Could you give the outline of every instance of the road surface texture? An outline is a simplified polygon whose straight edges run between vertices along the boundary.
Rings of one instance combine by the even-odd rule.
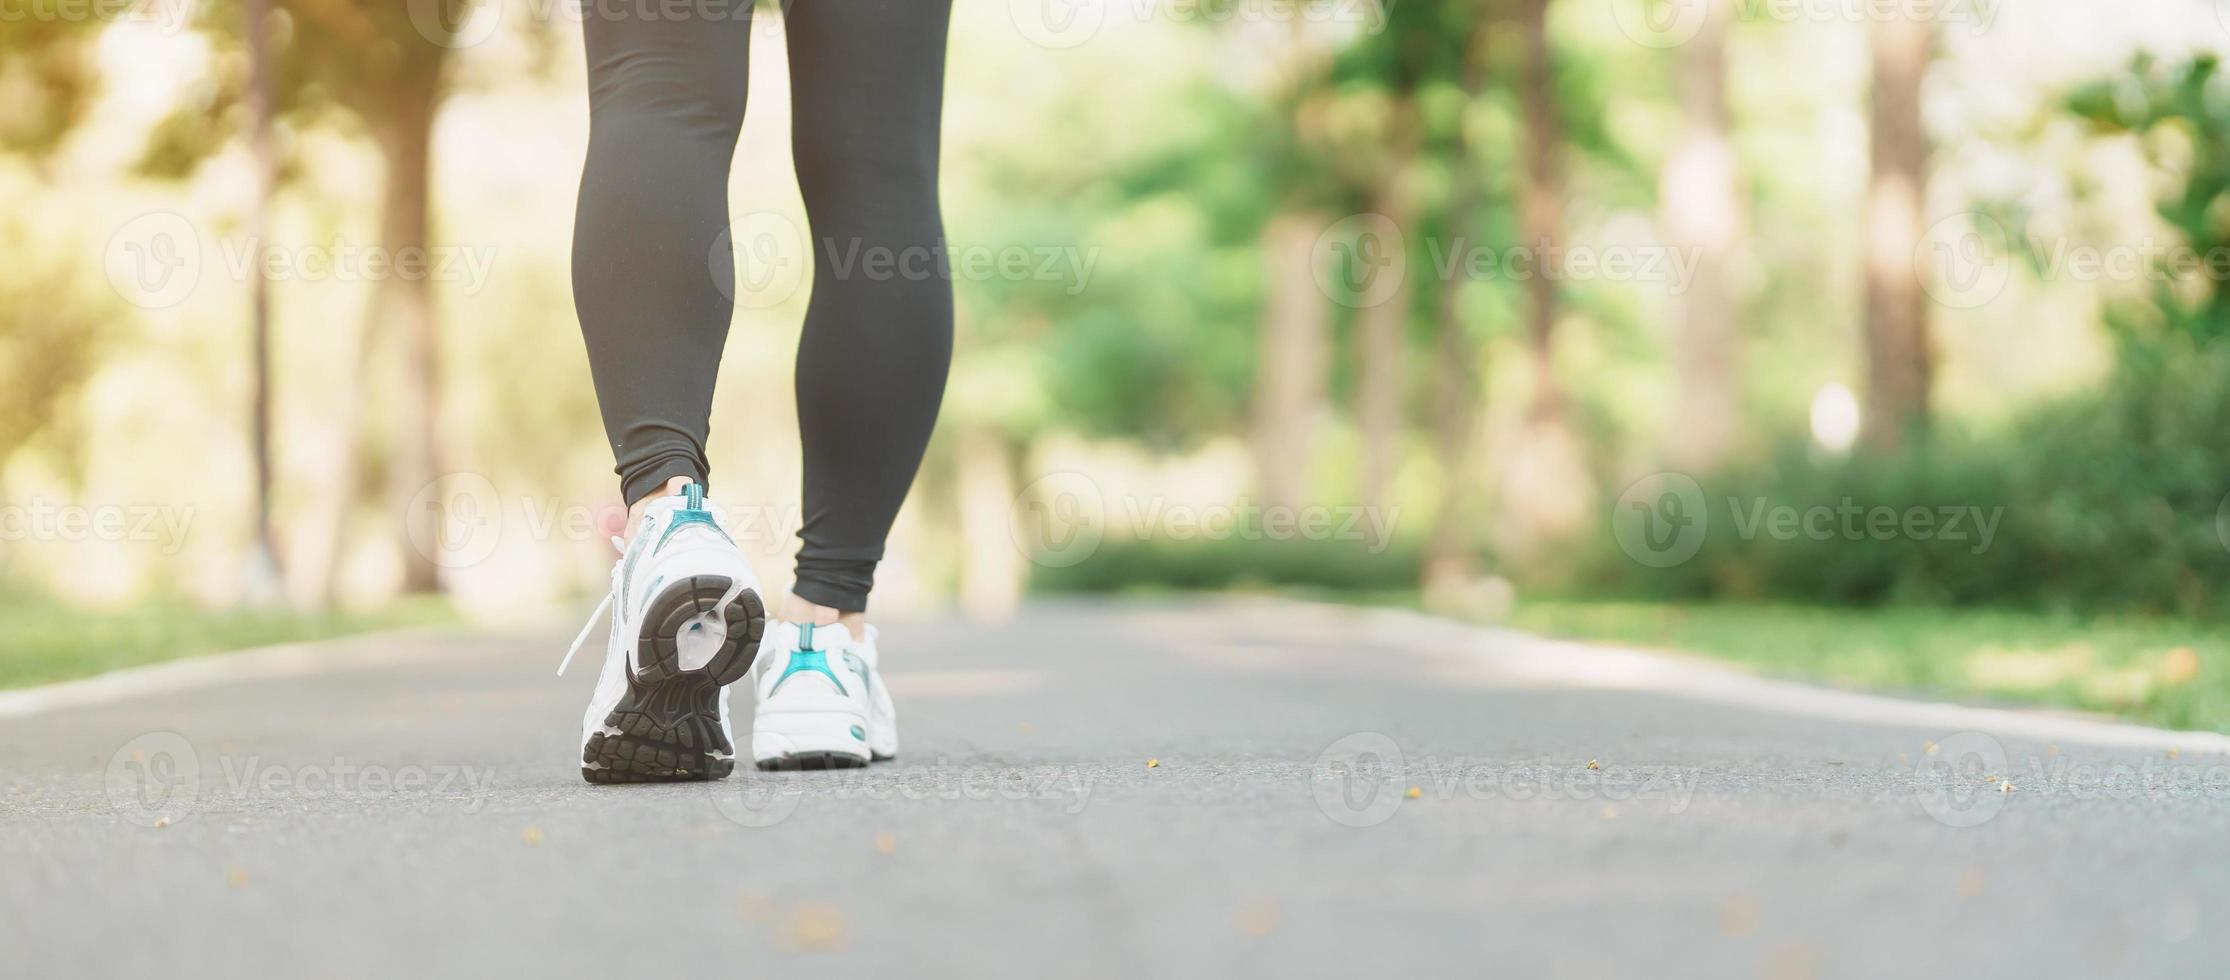
[[[550,677],[566,636],[415,632],[214,660],[140,683],[17,697],[0,715],[0,975],[15,977],[1233,977],[2201,977],[2230,975],[2230,761],[2221,738],[1823,691],[1658,657],[1552,643],[1405,614],[1255,600],[1038,604],[1006,624],[894,623],[883,644],[904,738],[900,760],[862,772],[739,773],[721,784],[587,786],[577,773],[577,721],[598,666]]]

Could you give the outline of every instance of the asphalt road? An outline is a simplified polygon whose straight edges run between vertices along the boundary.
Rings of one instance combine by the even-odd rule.
[[[0,977],[227,977],[855,975],[987,977],[1299,976],[1710,977],[2193,977],[2230,975],[2230,761],[2217,740],[1994,712],[1953,712],[1817,692],[1394,614],[1268,602],[1037,605],[1007,624],[892,623],[883,646],[905,741],[900,760],[860,773],[743,773],[721,784],[593,788],[577,776],[577,721],[597,666],[550,678],[566,635],[415,634],[343,641],[186,686],[0,716]]]

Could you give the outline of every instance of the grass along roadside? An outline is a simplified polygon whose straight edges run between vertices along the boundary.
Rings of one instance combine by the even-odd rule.
[[[61,681],[183,657],[283,643],[314,640],[368,631],[449,621],[451,614],[439,600],[414,600],[369,612],[304,612],[270,609],[206,610],[175,600],[161,600],[114,611],[77,609],[34,595],[0,592],[0,689]]]
[[[1509,624],[1545,636],[1688,652],[1731,662],[1767,674],[1880,690],[2028,702],[2108,713],[2168,728],[2230,731],[2230,638],[2222,630],[2175,619],[2087,618],[2071,614],[1981,609],[1890,608],[1850,609],[1774,605],[1527,601],[1517,604]]]

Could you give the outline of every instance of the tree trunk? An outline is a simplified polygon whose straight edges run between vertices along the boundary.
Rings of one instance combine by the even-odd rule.
[[[1667,462],[1676,469],[1705,472],[1721,465],[1732,451],[1741,415],[1739,356],[1741,307],[1728,280],[1730,261],[1743,236],[1744,218],[1725,93],[1725,47],[1733,0],[1709,0],[1700,32],[1681,51],[1679,86],[1685,129],[1662,174],[1661,195],[1669,245],[1695,253],[1694,280],[1685,284],[1676,350],[1677,395],[1663,442]]]
[[[1472,450],[1481,395],[1476,368],[1477,351],[1462,311],[1460,282],[1446,281],[1438,283],[1432,381],[1431,426],[1434,450],[1442,475],[1442,486],[1426,544],[1420,586],[1427,599],[1441,605],[1440,597],[1463,595],[1476,575],[1474,537],[1468,509],[1473,495]],[[1446,153],[1451,163],[1447,237],[1452,242],[1466,241],[1472,231],[1481,190],[1468,132],[1460,121]],[[1492,20],[1482,13],[1466,48],[1464,78],[1467,100],[1476,98],[1485,87],[1487,46]]]
[[[1526,180],[1520,203],[1523,246],[1535,250],[1532,276],[1527,282],[1529,338],[1534,365],[1533,415],[1537,421],[1559,418],[1563,400],[1553,367],[1552,335],[1558,313],[1558,285],[1552,250],[1562,233],[1564,187],[1561,160],[1561,124],[1553,82],[1553,68],[1546,24],[1550,0],[1522,0],[1521,22],[1525,53],[1522,72],[1521,107],[1526,138],[1525,158]]]
[[[250,281],[252,391],[249,418],[254,471],[253,538],[245,591],[251,602],[264,603],[283,601],[282,576],[272,525],[273,472],[270,405],[272,385],[270,290],[261,255],[268,234],[278,168],[272,134],[273,97],[271,56],[268,39],[269,0],[248,0],[244,5],[244,37],[250,63],[248,106],[251,119],[251,154],[255,170],[254,195],[249,233],[253,251]]]
[[[1403,432],[1403,379],[1412,296],[1412,276],[1403,273],[1391,294],[1359,310],[1355,340],[1355,361],[1357,365],[1356,413],[1361,462],[1360,501],[1368,507],[1385,508],[1392,504],[1390,488],[1400,461]],[[1411,172],[1420,136],[1415,106],[1409,92],[1399,91],[1392,112],[1391,150],[1384,173],[1379,174],[1369,208],[1389,220],[1395,232],[1406,237],[1417,222],[1417,199]]]
[[[1532,400],[1522,427],[1497,463],[1499,483],[1497,542],[1500,554],[1519,564],[1552,560],[1572,536],[1590,525],[1596,514],[1593,485],[1580,438],[1571,430],[1564,396],[1553,365],[1553,334],[1560,310],[1559,263],[1554,252],[1563,233],[1564,180],[1561,124],[1546,22],[1550,0],[1522,0],[1520,17],[1525,48],[1520,98],[1525,136],[1525,182],[1520,201],[1520,217],[1525,247],[1534,250],[1532,275],[1528,282],[1527,334],[1532,362]]]
[[[1297,507],[1305,502],[1318,427],[1325,410],[1329,350],[1329,300],[1320,290],[1314,271],[1316,238],[1328,226],[1320,214],[1296,213],[1274,217],[1263,232],[1262,249],[1267,265],[1268,290],[1254,389],[1253,445],[1258,485],[1265,506]]]
[[[430,148],[434,116],[438,101],[438,78],[410,78],[408,91],[397,94],[392,122],[380,139],[387,169],[381,241],[392,263],[415,252],[419,259],[418,274],[392,274],[378,282],[398,345],[402,370],[397,410],[397,439],[389,499],[398,512],[409,508],[407,502],[441,476],[443,458],[439,404],[441,390],[436,315],[425,255],[430,239]],[[411,534],[413,522],[439,522],[443,515],[432,511],[400,513],[404,592],[438,592],[441,586],[438,564],[411,541],[440,541],[436,526]]]
[[[970,424],[961,428],[957,438],[955,479],[963,545],[960,590],[963,610],[973,619],[992,623],[1010,618],[1018,606],[1030,570],[1015,545],[1011,523],[1017,492],[1013,475],[1015,455],[1008,439],[992,427]]]
[[[1923,232],[1924,195],[1930,150],[1921,117],[1921,86],[1930,57],[1931,35],[1926,23],[1900,15],[1877,20],[1872,30],[1871,175],[1866,214],[1865,346],[1869,368],[1863,430],[1866,443],[1876,450],[1895,450],[1924,431],[1928,417],[1933,363],[1926,302],[1912,259]]]

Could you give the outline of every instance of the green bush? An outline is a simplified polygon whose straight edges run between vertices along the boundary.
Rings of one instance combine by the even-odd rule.
[[[2217,512],[2230,488],[2230,350],[2181,337],[2126,356],[2103,391],[2048,406],[1994,437],[1943,432],[1919,449],[1899,455],[1823,460],[1797,445],[1767,461],[1700,478],[1711,511],[1704,545],[1692,559],[1669,569],[1650,568],[1621,553],[1608,531],[1578,552],[1589,567],[1579,578],[1597,593],[1664,598],[1763,598],[1846,604],[1988,604],[2162,612],[2220,619],[2230,608],[2230,548],[2217,525]],[[1840,508],[1846,500],[1860,508],[2000,513],[1986,547],[1972,518],[1965,519],[1963,541],[1905,533],[1847,535],[1839,522],[1825,539],[1743,532],[1734,510]]]

